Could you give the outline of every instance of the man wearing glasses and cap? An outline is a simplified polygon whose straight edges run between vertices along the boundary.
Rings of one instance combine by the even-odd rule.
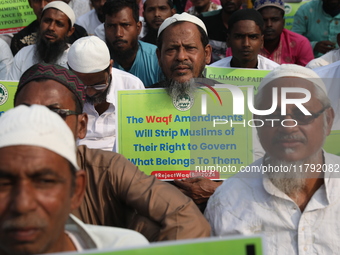
[[[88,113],[89,119],[87,129],[87,134],[85,138],[78,141],[79,145],[86,145],[90,148],[94,148],[112,151],[116,151],[115,147],[116,131],[115,127],[116,121],[116,95],[118,90],[127,89],[145,89],[141,80],[135,76],[126,72],[112,67],[114,61],[110,59],[110,54],[105,42],[95,36],[90,36],[78,39],[70,48],[68,56],[68,65],[73,72],[82,80],[85,86],[86,100],[84,107],[84,112]]]
[[[254,119],[275,119],[274,123],[266,120],[264,125],[256,129],[262,146],[266,153],[264,157],[244,168],[232,178],[226,180],[209,199],[205,215],[212,226],[213,236],[262,233],[265,237],[266,251],[270,254],[327,254],[338,253],[340,246],[337,239],[340,234],[340,229],[338,223],[338,214],[340,207],[340,182],[339,178],[340,157],[325,152],[322,147],[326,138],[330,133],[334,117],[334,113],[323,82],[315,72],[307,68],[291,64],[283,64],[272,71],[261,81],[254,105],[257,110],[268,110],[273,104],[276,109],[271,115],[254,116]],[[299,92],[289,92],[285,94],[285,98],[294,100],[296,104],[287,104],[285,108],[281,101],[281,95],[284,89],[292,91],[299,88]],[[278,94],[277,100],[272,99],[272,94],[275,87]],[[303,113],[303,108],[310,113]],[[307,91],[311,94],[309,99]],[[306,91],[300,92],[302,88]]]

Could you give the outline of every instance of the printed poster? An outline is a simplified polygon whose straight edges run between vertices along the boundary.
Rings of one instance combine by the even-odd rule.
[[[28,0],[0,0],[0,34],[16,33],[36,19],[33,9],[29,5]]]

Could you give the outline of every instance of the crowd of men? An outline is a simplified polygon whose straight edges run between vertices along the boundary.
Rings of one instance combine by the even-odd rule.
[[[0,39],[0,80],[19,80],[14,99],[14,108],[0,116],[0,254],[40,254],[91,249],[111,249],[121,247],[144,246],[150,242],[220,236],[262,234],[267,254],[336,254],[340,252],[340,245],[337,239],[340,234],[337,218],[340,201],[339,156],[328,153],[323,149],[326,137],[340,128],[340,87],[338,83],[340,62],[337,41],[340,42],[340,0],[313,0],[302,5],[296,15],[292,31],[284,28],[285,7],[283,0],[254,0],[254,8],[245,8],[240,0],[221,0],[219,5],[210,1],[192,1],[193,5],[188,12],[178,13],[181,1],[163,0],[146,0],[140,4],[134,0],[90,0],[93,9],[77,16],[69,1],[27,0],[38,18],[14,36],[10,45]],[[281,120],[257,127],[256,131],[264,154],[248,167],[261,169],[255,173],[240,173],[222,182],[215,182],[201,177],[176,180],[171,184],[145,174],[121,154],[116,153],[117,90],[163,88],[173,101],[183,95],[193,95],[201,82],[213,86],[219,82],[204,77],[203,72],[207,65],[216,67],[271,70],[259,85],[254,100],[254,108],[264,110],[275,107],[276,111],[267,116],[254,115],[256,119],[267,118]],[[260,171],[275,166],[292,171]],[[282,102],[285,97],[293,103],[287,104]],[[310,95],[306,100],[301,90]],[[273,90],[279,94],[273,99]],[[141,16],[139,5],[144,9]]]

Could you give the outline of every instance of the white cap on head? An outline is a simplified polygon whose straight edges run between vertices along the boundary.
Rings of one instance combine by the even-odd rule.
[[[172,16],[164,20],[164,21],[159,28],[157,37],[158,36],[159,36],[162,31],[172,24],[179,21],[184,21],[193,23],[197,25],[202,28],[205,32],[208,35],[206,27],[202,20],[195,16],[187,13],[185,12],[184,12],[180,14],[175,14]]]
[[[258,88],[258,91],[262,90],[267,84],[276,79],[286,77],[293,77],[302,78],[308,80],[313,83],[324,91],[327,96],[327,91],[324,83],[317,73],[310,69],[299,65],[293,64],[282,64],[274,69],[264,77],[260,84]]]
[[[76,147],[74,135],[63,119],[57,114],[53,112],[46,107],[41,105],[33,105],[29,107],[24,105],[20,105],[5,112],[0,118],[0,148],[11,146],[23,145],[27,145],[41,147],[52,151],[68,160],[78,171],[79,169],[76,158]]]
[[[62,12],[66,15],[67,15],[71,22],[71,26],[72,28],[75,22],[75,14],[73,10],[69,5],[64,2],[60,1],[55,1],[48,3],[43,9],[42,13],[47,9],[52,8],[56,9]]]
[[[105,70],[109,66],[110,62],[110,55],[109,50],[105,42],[96,36],[86,36],[88,37],[83,37],[74,42],[71,46],[68,52],[68,64],[70,68],[77,72],[82,73],[94,73],[99,72]]]

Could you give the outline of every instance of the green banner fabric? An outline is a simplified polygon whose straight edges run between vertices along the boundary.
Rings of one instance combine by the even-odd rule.
[[[212,179],[225,179],[238,172],[241,166],[246,166],[253,161],[253,129],[248,124],[248,120],[253,118],[247,106],[244,106],[244,114],[233,114],[233,100],[231,91],[222,85],[212,90],[204,86],[197,89],[194,98],[179,98],[173,101],[167,94],[164,89],[132,90],[118,91],[118,151],[139,167],[144,173],[154,175],[158,178],[164,180],[186,178],[194,176],[202,176]],[[247,95],[247,88],[241,88],[245,99]],[[184,107],[192,105],[190,109]]]
[[[296,13],[299,7],[308,2],[309,1],[301,1],[303,2],[295,3],[285,3],[285,25],[284,27],[289,30],[291,30],[293,25],[295,13]]]
[[[76,254],[99,255],[170,255],[178,254],[201,255],[213,254],[248,255],[260,255],[264,254],[263,243],[260,236],[250,236],[248,237],[210,238],[186,240],[182,241],[171,241],[155,243],[151,244],[148,246],[129,249],[121,249],[114,251],[93,251],[78,253],[73,252],[71,253],[55,253],[58,254],[63,254],[67,255]]]
[[[17,89],[18,82],[12,81],[0,81],[0,116],[6,111],[14,107],[13,102],[14,104],[14,96]]]
[[[16,33],[36,19],[36,17],[33,11],[29,5],[28,0],[0,0],[0,34]]]

